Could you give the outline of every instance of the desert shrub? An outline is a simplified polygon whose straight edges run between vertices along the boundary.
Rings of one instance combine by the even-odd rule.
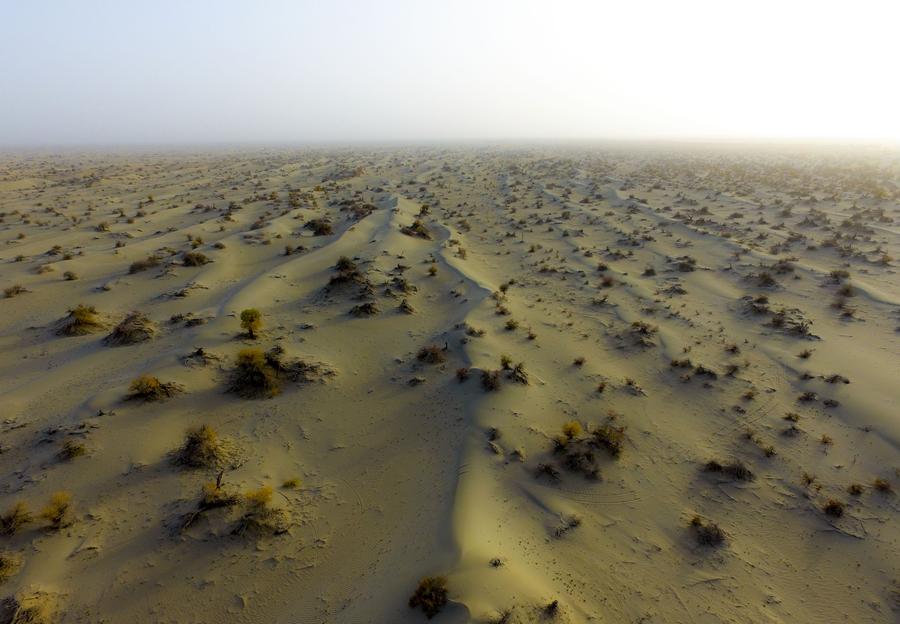
[[[408,301],[405,297],[399,304],[398,309],[402,312],[406,314],[414,314],[415,310],[412,305]]]
[[[175,453],[174,460],[176,464],[186,466],[190,468],[213,468],[218,466],[224,458],[225,454],[217,433],[208,425],[204,424],[187,430],[183,444]]]
[[[718,546],[724,543],[726,536],[725,532],[716,524],[711,522],[705,522],[698,516],[694,516],[690,523],[691,528],[693,531],[698,544],[704,546]]]
[[[260,398],[274,396],[280,392],[280,383],[276,371],[267,359],[261,349],[247,348],[240,351],[237,356],[236,364],[231,374],[228,391],[244,398]]]
[[[251,339],[256,338],[257,334],[262,326],[262,315],[256,308],[250,308],[242,311],[240,315],[240,319],[241,327]]]
[[[67,316],[63,318],[57,332],[59,335],[74,336],[85,335],[96,331],[103,328],[103,323],[99,320],[97,310],[92,306],[87,306],[80,304],[74,308],[69,310]]]
[[[421,348],[417,355],[417,359],[422,362],[433,364],[443,363],[446,359],[446,355],[443,349],[436,345],[430,345]]]
[[[482,386],[486,391],[495,391],[500,389],[501,383],[501,370],[482,370],[481,380]]]
[[[285,515],[283,510],[272,508],[271,504],[273,489],[267,485],[249,492],[244,495],[246,510],[231,533],[238,535],[244,535],[279,534],[285,532],[287,528]]]
[[[341,256],[338,260],[334,268],[341,273],[349,273],[358,269],[357,264],[353,260],[346,256]]]
[[[64,272],[64,279],[68,281],[73,281],[78,279],[78,277],[76,273],[70,270]]]
[[[854,483],[847,487],[848,493],[854,496],[858,496],[862,494],[864,489],[863,485],[858,483]]]
[[[186,266],[192,266],[192,267],[205,265],[211,261],[209,259],[204,253],[191,251],[185,253],[183,256],[183,264]]]
[[[573,420],[564,424],[562,428],[563,435],[570,440],[576,438],[582,434],[583,429],[581,423],[575,420]]]
[[[71,440],[67,440],[63,445],[57,454],[57,458],[61,461],[69,461],[75,458],[86,454],[86,449],[84,444]]]
[[[41,512],[41,518],[47,521],[51,529],[58,530],[71,524],[71,493],[64,491],[57,491],[51,495],[50,500]]]
[[[842,502],[835,499],[829,499],[822,508],[823,512],[828,515],[835,518],[839,518],[843,515],[845,508],[845,504]]]
[[[412,224],[402,227],[401,232],[409,236],[422,238],[430,240],[432,237],[430,232],[422,221],[416,218]]]
[[[137,311],[133,311],[126,316],[113,330],[105,339],[106,343],[112,345],[128,345],[137,343],[152,339],[155,335],[157,331],[156,325],[144,313]]]
[[[723,474],[734,480],[749,481],[754,480],[755,476],[753,473],[743,462],[735,461],[723,464],[715,460],[710,460],[704,466],[704,470],[707,472]]]
[[[512,319],[508,319],[505,324],[505,329],[509,331],[515,331],[519,326],[519,322],[516,320]]]
[[[884,494],[888,494],[893,492],[893,488],[891,483],[887,480],[882,478],[876,478],[873,483],[873,487],[875,490]]]
[[[350,314],[357,317],[370,316],[378,314],[378,306],[372,301],[359,304],[350,309]]]
[[[233,507],[240,502],[240,497],[233,493],[229,492],[222,488],[221,483],[221,473],[217,481],[204,484],[201,492],[201,496],[195,509],[184,516],[181,525],[181,530],[186,530],[207,512],[216,509]]]
[[[298,489],[301,485],[301,478],[294,477],[286,480],[282,483],[282,488],[287,489]]]
[[[440,612],[447,602],[448,591],[447,590],[447,579],[442,576],[426,576],[421,579],[415,591],[408,601],[409,608],[421,608],[428,619],[431,619]]]
[[[13,535],[26,525],[32,522],[34,518],[27,505],[24,501],[18,501],[5,513],[0,518],[0,534],[5,535]]]
[[[4,289],[4,296],[7,298],[12,298],[20,294],[28,292],[23,286],[17,284],[12,286],[11,286]]]
[[[149,255],[146,259],[133,262],[130,266],[129,270],[129,274],[133,274],[144,271],[159,266],[161,261],[159,257],[155,255]]]
[[[182,387],[179,384],[172,382],[161,383],[156,377],[144,374],[138,377],[131,382],[129,389],[128,399],[138,399],[146,401],[156,401],[171,397],[180,392]]]
[[[617,419],[616,415],[610,414],[606,422],[593,430],[591,434],[596,444],[604,448],[614,457],[619,457],[623,449],[625,438],[625,426],[616,425]]]
[[[519,362],[509,371],[508,376],[513,381],[525,385],[529,385],[529,377],[525,367],[524,362]]]
[[[1,584],[17,573],[21,565],[21,560],[18,556],[8,552],[4,552],[0,551],[0,584]]]
[[[56,621],[57,610],[56,601],[51,595],[44,592],[36,592],[27,594],[17,594],[6,598],[0,601],[0,621],[4,624],[51,624]]]
[[[331,222],[326,219],[314,219],[307,222],[304,227],[307,229],[312,231],[314,236],[324,236],[333,234],[333,228]]]
[[[428,272],[429,276],[433,277],[437,275],[438,271],[436,264],[432,263],[429,267]]]
[[[470,376],[470,367],[461,367],[456,370],[456,377],[459,382],[463,382],[467,380]]]

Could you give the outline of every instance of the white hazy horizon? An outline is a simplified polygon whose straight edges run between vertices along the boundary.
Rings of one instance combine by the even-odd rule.
[[[815,140],[900,142],[900,88],[895,69],[900,57],[900,5],[867,0],[852,3],[763,0],[744,4],[701,0],[624,2],[510,0],[439,2],[406,0],[310,2],[297,0],[116,2],[95,0],[0,1],[0,145],[11,146],[513,140]]]

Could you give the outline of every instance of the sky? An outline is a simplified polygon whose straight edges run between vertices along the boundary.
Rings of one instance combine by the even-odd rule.
[[[21,146],[521,140],[684,139],[825,139],[900,142],[900,2],[893,0],[816,1],[796,0],[615,0],[317,0],[0,0],[0,145]]]

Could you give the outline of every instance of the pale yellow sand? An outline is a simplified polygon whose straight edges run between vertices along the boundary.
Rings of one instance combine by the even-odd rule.
[[[24,500],[37,512],[58,489],[72,492],[73,524],[54,532],[39,519],[14,536],[0,536],[0,549],[22,559],[18,571],[0,585],[0,597],[47,592],[59,622],[419,622],[426,617],[405,604],[422,575],[447,575],[450,602],[435,622],[491,622],[510,608],[509,622],[890,622],[898,618],[898,495],[873,489],[877,477],[900,489],[900,284],[895,257],[900,256],[900,166],[897,154],[622,149],[419,149],[190,154],[8,154],[0,162],[0,286],[22,285],[28,292],[0,300],[1,512]],[[291,523],[287,534],[253,538],[228,535],[237,511],[215,511],[185,531],[176,530],[217,470],[181,470],[169,461],[189,426],[211,424],[238,453],[222,482],[239,493],[269,484]],[[279,344],[291,356],[322,362],[336,372],[319,383],[287,384],[275,399],[247,400],[225,393],[228,369],[241,347]],[[627,430],[620,458],[598,451],[599,481],[565,470],[551,450],[564,422],[600,425],[612,409]],[[118,348],[104,344],[105,331],[73,338],[55,335],[58,321],[76,304],[93,305],[110,327],[132,310],[144,311],[161,329],[152,341]],[[353,257],[372,285],[379,315],[358,318],[348,313],[359,301],[354,287],[326,288],[340,256]],[[796,308],[819,339],[794,335],[747,309],[744,295],[768,295],[770,311]],[[144,372],[183,385],[185,392],[158,404],[124,401],[131,380]],[[479,371],[500,368],[501,354],[525,365],[530,384],[504,380],[497,393],[483,390]],[[695,514],[722,527],[727,539],[720,547],[699,547],[688,524]],[[708,460],[743,461],[757,477],[745,483],[702,471]],[[839,268],[850,272],[852,318],[831,307],[838,288],[827,276]],[[251,306],[263,312],[263,333],[256,341],[241,336],[238,315]],[[391,297],[384,290],[399,263],[415,292]],[[191,235],[212,262],[198,267],[180,266]],[[749,277],[788,257],[792,271],[769,270],[779,285],[763,288]],[[447,346],[446,362],[428,365],[415,358],[421,346]],[[821,244],[836,232],[857,235],[848,256]],[[425,204],[430,240],[403,234]],[[64,463],[55,456],[66,439],[83,443],[87,454]],[[222,359],[188,367],[181,360],[198,346]],[[374,208],[356,221],[338,203],[353,198]],[[333,235],[312,236],[305,222],[330,217]],[[130,275],[129,265],[157,252],[161,265]],[[658,328],[641,347],[631,327],[637,320]],[[560,482],[534,477],[539,463],[559,466]],[[831,497],[847,504],[840,519],[821,511]],[[785,436],[788,412],[798,413],[798,436]],[[179,313],[206,321],[194,327],[168,320]],[[677,270],[680,256],[694,258],[693,272]],[[467,382],[455,378],[459,367],[472,367]],[[692,368],[672,368],[672,359],[690,359]],[[560,607],[553,618],[542,609],[556,599]],[[774,251],[795,232],[806,238]],[[696,364],[717,372],[716,379],[696,373]],[[816,210],[820,225],[799,225]],[[846,490],[853,482],[865,486],[857,497]],[[464,323],[486,333],[467,337]],[[308,249],[285,256],[285,244]],[[574,516],[579,526],[556,534]],[[416,313],[397,310],[404,297]],[[297,476],[299,489],[279,487]],[[827,383],[834,373],[851,383]]]

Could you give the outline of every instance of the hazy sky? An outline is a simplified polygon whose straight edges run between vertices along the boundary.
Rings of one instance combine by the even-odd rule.
[[[854,138],[900,141],[900,1],[662,0],[649,1],[483,0],[356,0],[177,0],[0,0],[0,145],[232,142],[285,142],[537,138]]]

